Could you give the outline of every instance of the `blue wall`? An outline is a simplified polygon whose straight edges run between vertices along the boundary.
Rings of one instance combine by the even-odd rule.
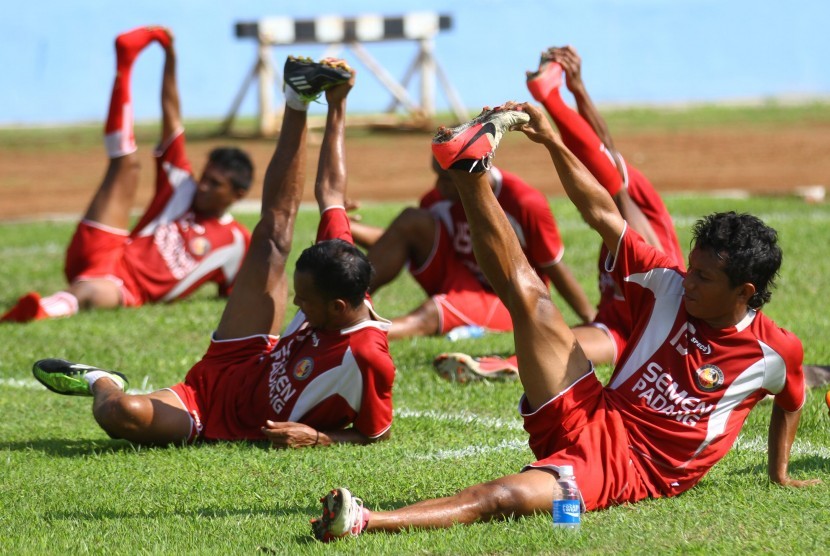
[[[235,39],[233,23],[277,14],[305,18],[326,14],[357,15],[365,13],[397,15],[416,10],[433,10],[454,16],[454,28],[436,38],[436,53],[466,105],[475,108],[509,99],[527,99],[522,72],[535,66],[540,50],[554,44],[574,44],[583,56],[585,80],[598,103],[667,103],[746,100],[773,97],[825,97],[830,95],[830,32],[830,1],[798,0],[772,3],[761,0],[458,0],[451,2],[430,0],[364,1],[160,0],[120,3],[114,13],[109,12],[114,3],[97,0],[5,2],[0,27],[0,124],[45,124],[103,120],[114,68],[113,37],[120,31],[143,24],[158,23],[172,27],[177,38],[181,92],[185,117],[224,117],[255,58],[255,41]],[[143,121],[158,117],[158,92],[163,54],[154,46],[138,60],[133,78],[136,118]],[[400,77],[416,53],[414,43],[372,43],[367,49],[394,75]],[[383,111],[391,98],[365,69],[350,102],[353,111]],[[324,47],[273,48],[274,59],[280,66],[287,53],[321,56]],[[256,114],[256,92],[252,88],[243,106],[243,114]],[[448,106],[439,94],[438,109]]]

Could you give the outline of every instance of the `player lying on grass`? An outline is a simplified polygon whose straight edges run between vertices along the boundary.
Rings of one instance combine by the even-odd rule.
[[[277,146],[265,174],[261,216],[239,274],[205,357],[189,371],[183,383],[145,395],[127,394],[124,375],[56,359],[40,360],[33,367],[34,376],[49,389],[62,394],[92,396],[94,419],[111,436],[142,444],[167,444],[198,440],[269,440],[276,447],[326,446],[337,442],[368,443],[388,438],[392,421],[391,392],[395,369],[388,351],[386,332],[390,322],[377,317],[366,295],[373,269],[363,253],[353,245],[344,204],[346,181],[344,134],[347,95],[354,83],[354,72],[341,60],[326,60],[320,63],[289,58],[285,70],[287,104]],[[283,326],[289,287],[286,267],[303,186],[306,163],[307,105],[324,90],[329,107],[319,160],[315,194],[321,213],[316,244],[302,251],[293,276],[294,303],[300,310],[280,337],[275,336]]]
[[[433,169],[436,175],[435,187],[422,197],[418,208],[406,208],[385,230],[360,223],[352,224],[357,244],[368,247],[368,256],[377,272],[371,286],[374,291],[395,279],[405,265],[428,296],[422,304],[407,314],[393,319],[390,339],[444,334],[458,326],[477,325],[494,331],[511,331],[513,326],[508,312],[487,281],[473,253],[468,223],[453,182],[448,173],[433,159]],[[590,321],[595,313],[585,293],[563,260],[564,246],[546,197],[515,175],[494,167],[486,176],[500,206],[505,212],[519,239],[523,252],[545,284],[552,284],[584,322]]]
[[[626,161],[616,149],[606,123],[594,105],[581,76],[581,60],[574,48],[567,46],[544,51],[537,71],[527,72],[527,87],[535,99],[542,103],[555,122],[564,143],[611,196],[625,220],[649,243],[670,257],[679,269],[683,269],[685,264],[672,219],[660,196],[645,176]],[[574,332],[585,354],[595,364],[615,363],[631,333],[632,319],[621,292],[604,266],[609,251],[601,244],[598,260],[598,281],[600,296],[595,318],[589,322],[574,327]],[[516,355],[506,358],[495,356],[474,357],[461,353],[444,353],[434,360],[435,369],[446,379],[463,382],[485,378],[504,378],[517,372]],[[576,102],[576,112],[565,103],[560,92],[565,81]]]
[[[623,159],[615,147],[607,125],[590,98],[581,75],[581,58],[572,46],[550,48],[543,53],[538,69],[527,74],[527,87],[537,101],[541,102],[556,124],[564,144],[584,165],[613,198],[620,212],[631,228],[639,233],[646,241],[668,256],[680,269],[684,268],[683,256],[671,217],[662,200],[647,178],[636,168]],[[621,291],[605,267],[608,251],[602,244],[598,261],[600,298],[595,319],[591,322],[574,328],[574,332],[585,354],[594,364],[615,363],[632,332],[633,320]],[[515,355],[507,358],[495,356],[473,357],[463,353],[444,353],[434,360],[435,369],[446,378],[457,381],[514,377],[518,367]],[[806,364],[803,368],[807,387],[816,387],[830,383],[830,367]],[[564,81],[575,99],[577,112],[566,105],[560,93]]]
[[[115,42],[117,66],[105,131],[105,144],[109,159],[107,171],[76,231],[66,254],[65,273],[69,285],[67,289],[43,298],[36,292],[27,293],[0,319],[9,323],[75,315],[79,310],[97,308],[136,307],[149,302],[167,302],[183,298],[207,282],[216,282],[221,295],[227,295],[238,272],[251,234],[226,211],[232,204],[246,195],[252,179],[253,167],[248,155],[236,148],[225,147],[212,150],[199,180],[194,177],[186,153],[176,74],[176,58],[172,33],[164,27],[142,27],[119,35]],[[161,92],[162,120],[161,141],[155,153],[157,164],[156,187],[153,199],[133,229],[129,231],[130,214],[138,189],[139,162],[134,134],[130,80],[133,63],[141,51],[152,42],[158,42],[166,52]]]
[[[697,221],[687,272],[646,242],[627,225],[608,192],[564,145],[540,110],[532,105],[508,103],[456,129],[440,129],[432,143],[436,156],[455,181],[470,224],[474,250],[486,276],[513,316],[520,379],[524,388],[520,409],[536,460],[519,473],[470,487],[456,494],[388,511],[370,511],[345,488],[337,488],[322,498],[323,514],[311,524],[316,537],[324,541],[369,531],[397,532],[410,528],[436,528],[551,511],[551,497],[562,497],[557,481],[559,466],[573,466],[588,511],[640,500],[678,495],[694,486],[730,449],[752,407],[771,392],[775,397],[769,431],[768,472],[771,482],[792,486],[808,486],[819,481],[790,479],[788,471],[789,456],[805,398],[800,340],[774,323],[759,310],[767,301],[782,258],[775,231],[750,214],[716,213]],[[617,363],[609,385],[603,388],[579,343],[526,258],[487,181],[485,170],[503,132],[517,128],[548,150],[568,196],[611,253],[606,267],[622,289],[634,319],[633,333]]]

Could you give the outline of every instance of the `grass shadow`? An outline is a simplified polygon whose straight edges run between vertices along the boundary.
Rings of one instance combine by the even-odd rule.
[[[70,458],[111,453],[137,452],[147,450],[173,450],[186,448],[190,446],[183,444],[173,444],[157,447],[137,445],[125,440],[117,439],[68,439],[50,438],[28,441],[6,442],[0,442],[0,451],[11,451],[15,452],[30,451],[36,451],[50,456]],[[238,441],[231,444],[245,444],[253,449],[264,450],[271,450],[270,443],[265,441],[254,442]],[[212,445],[219,444],[220,442],[199,441],[193,446]]]

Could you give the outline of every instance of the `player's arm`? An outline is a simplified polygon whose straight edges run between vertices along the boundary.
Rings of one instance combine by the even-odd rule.
[[[567,77],[566,83],[576,102],[578,112],[591,127],[615,160],[615,165],[625,183],[626,177],[623,170],[623,162],[614,144],[613,139],[605,121],[596,107],[586,88],[581,75],[581,59],[576,50],[571,46],[549,49],[552,59],[561,65]],[[634,230],[649,244],[663,252],[662,246],[650,223],[641,210],[630,197],[626,189],[622,188],[614,197],[614,201],[623,217]]]
[[[573,94],[577,107],[577,111],[590,126],[606,147],[616,158],[617,154],[612,137],[605,121],[597,109],[588,93],[581,75],[581,59],[576,50],[571,46],[552,48],[548,52],[552,60],[560,64],[566,75],[566,84],[569,90]]]
[[[346,98],[355,82],[355,76],[353,71],[351,78],[348,82],[335,86],[325,92],[328,104],[327,119],[318,162],[318,168],[315,186],[315,197],[321,212],[332,206],[346,206],[346,181],[345,140]]]
[[[616,253],[619,241],[625,229],[625,222],[612,198],[570,150],[564,144],[561,139],[553,130],[548,120],[536,106],[526,103],[515,106],[509,103],[508,107],[525,111],[530,117],[530,122],[519,129],[532,140],[546,147],[550,155],[567,195],[579,211],[585,221],[600,234],[604,243],[611,253]]]
[[[354,428],[330,431],[320,431],[302,423],[266,421],[266,425],[262,427],[262,431],[270,441],[274,448],[288,448],[321,447],[328,446],[338,443],[344,443],[365,445],[391,438],[391,429],[387,431],[378,437],[374,438],[367,437]]]
[[[771,481],[784,486],[801,487],[808,486],[820,483],[820,479],[800,480],[791,479],[788,475],[788,468],[791,449],[796,433],[801,414],[801,410],[790,412],[785,411],[776,404],[773,404],[768,440],[768,474]]]
[[[176,56],[173,33],[168,29],[164,29],[170,37],[169,46],[165,48],[165,61],[163,73],[161,93],[162,121],[162,135],[161,140],[162,144],[170,138],[183,127],[179,94],[176,73]]]
[[[663,252],[663,247],[651,224],[640,208],[631,198],[626,188],[621,188],[619,192],[613,197],[618,209],[623,217],[632,229],[636,231],[648,244]]]
[[[595,308],[588,299],[583,289],[577,281],[569,267],[562,260],[558,263],[544,268],[543,271],[548,277],[555,288],[581,319],[584,324],[592,321],[596,314]]]
[[[371,248],[380,238],[385,233],[385,229],[380,227],[374,226],[351,220],[351,230],[355,243],[360,246],[367,249]]]

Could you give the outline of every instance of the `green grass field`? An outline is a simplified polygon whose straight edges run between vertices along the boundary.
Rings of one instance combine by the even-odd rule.
[[[513,345],[511,335],[495,335],[453,344],[442,338],[392,342],[391,349],[398,367],[392,440],[375,446],[276,451],[259,444],[225,443],[163,449],[138,448],[109,438],[92,421],[89,400],[53,395],[33,380],[30,365],[41,357],[61,357],[120,370],[129,375],[134,389],[145,391],[178,382],[203,353],[224,305],[207,289],[177,305],[82,314],[70,320],[1,326],[0,375],[0,553],[339,553],[428,554],[645,553],[678,554],[747,553],[823,554],[830,545],[830,423],[821,390],[809,392],[790,466],[792,477],[823,479],[823,484],[803,491],[772,486],[766,477],[766,434],[770,410],[769,401],[754,409],[735,448],[691,491],[674,499],[656,500],[585,515],[580,533],[554,531],[548,515],[437,531],[411,531],[398,535],[369,535],[327,546],[312,540],[308,520],[318,513],[318,498],[333,486],[347,486],[371,508],[388,509],[423,499],[451,494],[467,485],[515,472],[532,459],[516,408],[521,391],[519,384],[452,385],[441,380],[430,367],[434,354],[448,350],[509,353]],[[753,212],[779,230],[785,254],[779,286],[767,311],[779,324],[797,333],[804,343],[806,362],[830,364],[830,318],[822,303],[830,265],[826,256],[830,225],[830,207],[790,198],[722,199],[672,195],[666,199],[684,247],[688,246],[690,224],[702,214],[725,209]],[[74,228],[72,223],[0,223],[0,306],[7,307],[29,288],[49,293],[62,287],[62,253]],[[592,298],[596,299],[595,268],[598,241],[565,198],[551,201],[568,249],[565,257]],[[374,296],[377,308],[388,317],[417,306],[423,295],[407,274]],[[296,238],[297,252],[312,242],[317,214],[304,210]],[[368,223],[386,224],[402,205],[371,205],[361,212]],[[241,213],[238,218],[252,226],[255,216]]]

